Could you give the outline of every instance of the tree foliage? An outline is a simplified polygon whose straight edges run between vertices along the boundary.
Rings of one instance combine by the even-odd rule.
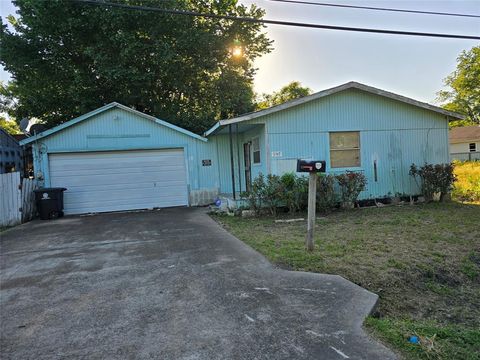
[[[457,59],[457,69],[444,80],[445,85],[450,89],[438,92],[439,100],[446,103],[442,106],[448,110],[458,112],[464,114],[467,118],[463,121],[455,121],[450,125],[457,126],[463,126],[467,125],[480,124],[480,46],[476,46],[468,51],[463,51]]]
[[[19,127],[18,127],[17,123],[11,120],[7,120],[6,118],[1,115],[0,116],[0,128],[4,129],[7,133],[12,134],[20,134],[21,132]]]
[[[2,22],[0,34],[0,62],[14,79],[4,89],[2,103],[15,118],[36,117],[53,126],[110,102],[115,101],[197,132],[203,131],[220,118],[230,117],[252,110],[254,97],[252,83],[255,72],[252,61],[271,50],[271,43],[262,30],[262,25],[235,21],[166,14],[154,12],[94,6],[66,0],[12,0],[18,9],[16,17],[9,16],[10,27]],[[235,0],[117,0],[126,4],[258,18],[263,17],[264,11],[253,4],[248,7]],[[244,56],[234,57],[231,53],[232,44],[241,44]],[[18,100],[9,103],[9,98]]]
[[[256,104],[257,109],[263,109],[284,103],[285,102],[295,99],[310,95],[313,91],[307,87],[303,87],[299,81],[293,81],[283,87],[278,91],[271,94],[262,94]]]

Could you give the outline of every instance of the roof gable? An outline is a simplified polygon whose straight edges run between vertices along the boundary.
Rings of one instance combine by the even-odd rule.
[[[342,85],[315,93],[311,95],[290,101],[262,110],[246,114],[235,118],[222,120],[218,121],[214,126],[204,133],[204,137],[214,133],[223,126],[250,120],[278,112],[315,100],[325,97],[350,89],[356,89],[380,96],[398,101],[448,116],[459,119],[464,119],[463,115],[454,112],[448,111],[442,108],[426,103],[380,89],[356,82],[349,82]]]
[[[28,138],[21,141],[19,145],[24,145],[59,132],[81,122],[113,108],[118,108],[154,122],[157,124],[179,132],[183,134],[202,141],[207,141],[207,139],[201,136],[182,128],[162,120],[133,109],[121,104],[113,102],[104,106],[85,114],[59,125]]]

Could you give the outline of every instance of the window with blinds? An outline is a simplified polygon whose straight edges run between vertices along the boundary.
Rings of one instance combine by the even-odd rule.
[[[330,164],[331,168],[354,167],[360,167],[360,133],[357,131],[350,131],[348,132],[332,132],[329,134],[330,142]]]

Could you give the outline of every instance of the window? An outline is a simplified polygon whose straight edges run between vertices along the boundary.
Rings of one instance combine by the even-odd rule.
[[[469,151],[471,152],[475,152],[476,150],[476,143],[470,143],[469,146]]]
[[[360,167],[360,133],[356,130],[351,132],[334,132],[330,133],[330,162],[332,168],[351,167]]]
[[[253,159],[253,163],[255,164],[259,164],[261,161],[260,153],[260,149],[259,138],[254,138],[252,141]]]

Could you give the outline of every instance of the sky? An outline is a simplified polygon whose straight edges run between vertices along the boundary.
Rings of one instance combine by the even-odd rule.
[[[480,41],[452,39],[426,38],[348,32],[317,29],[297,28],[274,25],[268,25],[265,30],[273,43],[274,50],[256,61],[255,65],[258,69],[254,85],[256,93],[269,93],[278,89],[291,81],[299,81],[304,85],[318,91],[350,81],[356,81],[423,101],[435,103],[436,93],[443,88],[443,79],[455,70],[457,57],[463,51],[479,45]],[[244,4],[248,5],[253,3],[266,10],[265,18],[269,19],[343,26],[377,28],[382,29],[474,35],[480,35],[480,18],[470,18],[383,12],[281,3],[265,0],[239,0]],[[430,11],[480,14],[480,0],[446,0],[442,1],[426,0],[417,1],[403,0],[364,1],[356,0],[310,0],[310,1]],[[16,10],[9,0],[0,0],[0,15],[3,19]],[[9,80],[9,74],[0,68],[0,81]]]

